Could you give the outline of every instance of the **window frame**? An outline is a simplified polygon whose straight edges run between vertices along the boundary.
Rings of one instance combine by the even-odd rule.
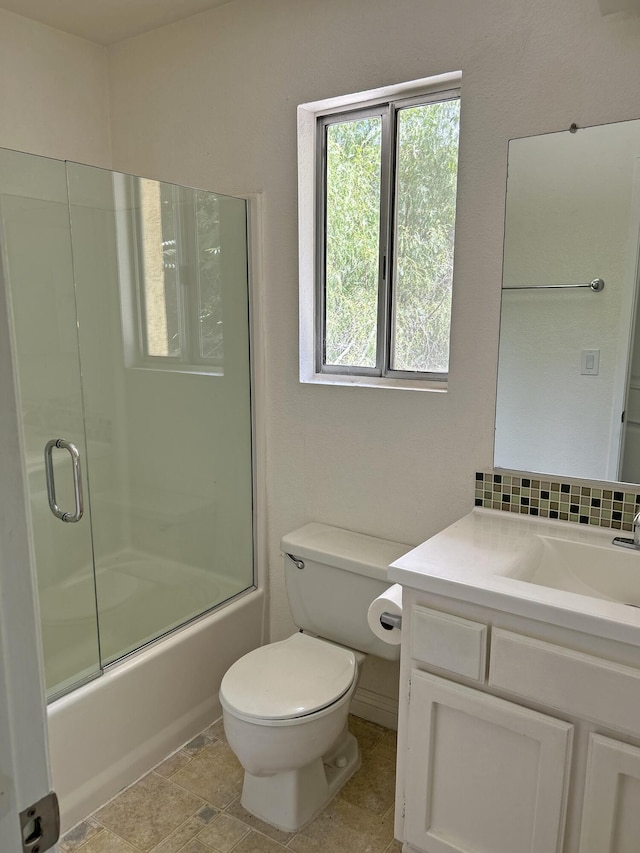
[[[342,384],[447,391],[449,373],[400,370],[389,368],[394,342],[393,272],[395,268],[395,248],[393,239],[396,201],[397,117],[400,110],[407,107],[461,98],[461,71],[371,91],[300,105],[298,109],[298,151],[300,303],[300,381],[324,384]],[[324,364],[325,292],[325,242],[326,210],[325,197],[326,175],[326,126],[366,115],[382,115],[381,207],[378,267],[378,323],[375,367]]]

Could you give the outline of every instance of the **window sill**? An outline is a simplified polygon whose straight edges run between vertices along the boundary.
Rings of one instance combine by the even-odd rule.
[[[353,376],[345,374],[334,374],[314,373],[308,376],[300,376],[300,382],[303,384],[358,387],[396,389],[414,391],[425,391],[443,393],[448,391],[448,381],[428,380],[398,379],[385,377]]]

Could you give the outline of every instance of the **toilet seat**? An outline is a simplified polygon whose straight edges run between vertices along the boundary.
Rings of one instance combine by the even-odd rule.
[[[302,633],[296,633],[286,640],[266,645],[252,651],[233,664],[224,676],[220,690],[220,700],[224,709],[243,720],[269,725],[278,725],[278,721],[296,720],[326,710],[349,692],[357,676],[356,655],[350,650]]]

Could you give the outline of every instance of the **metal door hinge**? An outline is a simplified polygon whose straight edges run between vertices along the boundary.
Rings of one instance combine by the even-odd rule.
[[[51,792],[39,801],[20,813],[20,819],[22,839],[22,847],[23,853],[43,853],[53,847],[59,839],[60,825],[59,805],[57,796],[55,792]]]

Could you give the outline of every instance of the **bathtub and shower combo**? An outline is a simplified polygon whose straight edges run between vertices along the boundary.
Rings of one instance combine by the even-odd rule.
[[[0,241],[2,269],[10,301],[30,507],[33,553],[37,571],[53,782],[60,800],[65,830],[211,722],[219,711],[216,689],[229,664],[262,641],[263,594],[255,578],[246,200],[13,151],[0,150]]]

